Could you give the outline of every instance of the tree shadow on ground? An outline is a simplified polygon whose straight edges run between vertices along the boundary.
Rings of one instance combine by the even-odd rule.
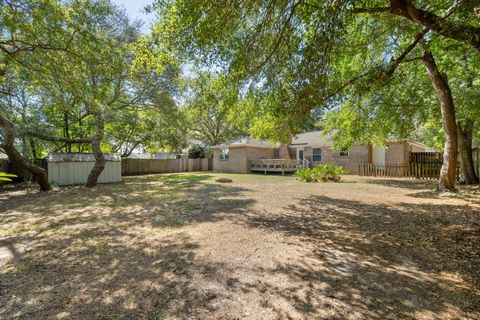
[[[212,312],[212,301],[220,295],[214,289],[192,285],[192,279],[213,279],[220,265],[211,264],[195,258],[195,250],[200,246],[179,228],[201,222],[215,222],[237,214],[242,214],[254,201],[246,195],[247,189],[238,187],[203,183],[209,176],[171,175],[167,177],[128,178],[125,184],[103,185],[93,189],[80,187],[66,188],[60,192],[44,197],[29,198],[20,203],[9,203],[3,207],[0,215],[1,223],[13,225],[0,236],[0,248],[8,251],[12,259],[2,266],[0,282],[0,318],[18,318],[39,319],[63,317],[79,319],[106,318],[142,318],[149,319],[169,317],[181,318],[198,317],[202,318]]]
[[[212,178],[208,175],[166,175],[130,177],[122,184],[103,184],[93,189],[81,186],[67,187],[44,197],[40,195],[27,197],[20,203],[11,201],[0,208],[0,214],[9,209],[13,209],[18,213],[23,212],[36,221],[33,225],[24,227],[42,230],[51,227],[57,228],[61,226],[79,222],[86,223],[93,223],[107,219],[113,225],[124,222],[162,227],[178,227],[190,223],[212,221],[225,218],[227,214],[242,213],[244,208],[254,203],[255,201],[245,196],[248,189],[231,185],[208,183],[202,183]]]
[[[400,204],[396,207],[366,204],[356,201],[329,198],[324,196],[312,196],[298,201],[283,212],[266,216],[251,217],[247,224],[254,227],[263,229],[267,232],[282,232],[305,253],[303,258],[281,266],[268,272],[288,279],[298,285],[287,288],[276,287],[274,283],[265,288],[265,294],[276,295],[293,302],[298,312],[312,318],[339,318],[412,319],[424,316],[428,318],[447,318],[447,313],[462,318],[478,318],[480,314],[480,213],[467,206]]]
[[[411,190],[423,190],[427,189],[431,190],[435,190],[437,184],[437,180],[429,180],[407,179],[403,179],[399,178],[395,179],[383,178],[373,178],[364,180],[365,183],[379,185],[388,187],[403,188]]]
[[[2,274],[0,297],[2,304],[0,318],[42,319],[51,318],[99,319],[128,318],[161,319],[167,316],[186,318],[196,315],[205,315],[212,311],[210,303],[218,294],[214,290],[192,286],[192,277],[215,274],[218,266],[206,264],[196,261],[194,251],[199,245],[180,233],[165,239],[160,239],[155,243],[139,238],[131,240],[129,247],[117,240],[129,235],[113,233],[106,240],[97,236],[82,244],[74,244],[68,238],[56,243],[57,252],[52,252],[52,244],[46,243],[36,247],[36,251],[25,254],[16,254],[17,269]],[[45,252],[50,252],[46,257]]]
[[[458,199],[466,201],[472,204],[480,205],[480,190],[477,185],[469,186],[461,185],[457,187],[457,192],[441,192],[436,190],[416,191],[418,192],[409,193],[408,196],[415,198],[432,199],[439,198]]]
[[[95,189],[69,188],[45,198],[30,198],[24,202],[9,203],[0,215],[2,225],[13,225],[11,234],[0,239],[0,246],[11,252],[12,262],[0,267],[0,318],[43,319],[47,318],[102,319],[122,318],[165,319],[243,318],[245,309],[261,301],[261,313],[248,315],[253,319],[263,318],[298,319],[410,319],[479,318],[480,213],[470,206],[462,206],[400,203],[396,205],[374,205],[356,201],[317,196],[310,196],[293,201],[288,207],[254,208],[250,190],[238,186],[209,183],[210,178],[154,176],[126,179],[123,185],[103,185]],[[241,227],[274,236],[279,233],[278,242],[287,242],[288,258],[258,265],[247,259],[242,263],[217,262],[199,253],[204,243],[193,239],[187,228],[196,223],[227,220]],[[250,247],[245,257],[253,255],[255,248]]]

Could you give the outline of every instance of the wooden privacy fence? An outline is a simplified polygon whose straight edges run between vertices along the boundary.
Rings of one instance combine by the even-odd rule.
[[[410,163],[402,164],[385,164],[365,163],[359,164],[359,175],[367,176],[390,177],[398,177],[424,179],[438,179],[443,161],[443,154],[436,152],[412,152],[409,157]],[[480,172],[480,148],[476,148],[472,150],[474,166],[477,174]],[[461,178],[462,173],[459,162],[457,163],[456,174],[457,179]]]
[[[162,173],[188,172],[203,171],[211,171],[213,166],[213,159],[209,158],[203,159],[127,159],[122,159],[122,176],[147,174]]]
[[[442,163],[436,162],[427,162],[413,163],[406,164],[385,164],[363,163],[359,165],[359,175],[364,176],[391,177],[416,178],[419,179],[438,179]],[[458,165],[457,168],[457,177],[459,173]]]
[[[1,171],[9,173],[14,174],[18,177],[13,179],[15,180],[13,181],[21,181],[32,180],[33,178],[31,174],[26,170],[22,168],[19,167],[7,159],[0,159],[0,171]],[[43,168],[48,171],[47,159],[46,158],[44,159],[33,159],[35,160],[30,159],[27,161],[29,161]]]
[[[409,157],[410,157],[409,162],[412,163],[423,163],[428,162],[426,163],[436,162],[443,163],[443,153],[437,152],[411,152]]]

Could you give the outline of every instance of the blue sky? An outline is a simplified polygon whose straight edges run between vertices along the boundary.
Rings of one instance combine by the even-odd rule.
[[[148,29],[149,25],[153,20],[155,16],[154,14],[146,14],[143,9],[146,6],[154,2],[154,0],[111,0],[113,3],[125,8],[128,15],[133,21],[138,19],[144,21],[145,25],[143,27],[143,31],[146,31]]]

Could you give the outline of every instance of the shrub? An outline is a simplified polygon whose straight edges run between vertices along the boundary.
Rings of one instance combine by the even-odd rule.
[[[201,145],[197,144],[198,145],[193,145],[188,151],[188,158],[192,159],[205,158],[207,152],[206,148]]]
[[[317,181],[314,173],[314,169],[307,168],[297,169],[297,176],[299,177],[300,181],[308,182],[312,182]]]
[[[17,176],[13,174],[9,174],[2,172],[0,172],[0,184],[6,182],[10,182],[12,181],[11,178],[15,178]]]
[[[312,168],[305,168],[297,170],[297,175],[301,181],[310,182],[315,182],[320,181],[325,182],[330,181],[337,182],[341,179],[341,175],[347,174],[348,172],[346,169],[340,166],[336,166],[332,164],[318,164],[315,168],[311,169]]]
[[[332,181],[337,182],[341,179],[341,175],[347,174],[348,172],[344,167],[338,166],[333,165],[335,164],[328,163],[326,164],[318,164],[313,170],[316,172],[317,180],[324,181],[324,182],[328,181]]]

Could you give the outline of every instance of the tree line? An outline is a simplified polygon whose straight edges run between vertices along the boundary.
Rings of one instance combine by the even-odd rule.
[[[2,32],[0,42],[0,124],[2,136],[2,148],[12,161],[30,171],[44,190],[50,189],[45,172],[27,160],[52,151],[94,153],[96,162],[88,178],[88,186],[94,186],[105,165],[104,152],[116,152],[126,156],[138,148],[180,150],[193,140],[212,145],[247,134],[287,145],[295,134],[307,129],[318,128],[332,134],[337,149],[347,149],[358,142],[382,145],[387,137],[418,138],[445,152],[439,183],[439,190],[455,190],[455,169],[459,158],[466,183],[478,183],[473,165],[472,144],[479,134],[480,103],[480,7],[474,0],[454,1],[373,0],[365,1],[336,0],[332,1],[294,0],[239,1],[233,0],[177,0],[155,1],[146,9],[156,14],[157,19],[146,35],[141,33],[139,23],[128,19],[124,11],[106,0],[66,1],[0,0]]]
[[[105,165],[105,152],[116,152],[126,156],[139,146],[155,148],[175,148],[183,143],[183,133],[179,122],[181,118],[173,96],[178,89],[178,65],[166,57],[157,57],[149,61],[136,59],[148,49],[142,39],[139,23],[130,21],[124,11],[107,1],[30,1],[2,0],[0,15],[2,30],[0,42],[0,125],[2,129],[2,148],[12,162],[32,173],[42,190],[50,189],[45,170],[28,161],[50,152],[94,152],[95,164],[88,177],[87,186],[94,186]]]
[[[477,1],[448,1],[380,0],[358,1],[341,0],[327,1],[295,0],[237,1],[171,0],[158,2],[156,8],[160,18],[156,26],[157,34],[168,48],[187,60],[193,60],[205,65],[215,65],[240,86],[246,97],[252,96],[256,107],[255,114],[261,116],[251,121],[250,131],[261,136],[284,142],[312,121],[333,135],[338,148],[347,148],[357,142],[382,144],[389,135],[401,137],[421,136],[438,147],[443,142],[444,160],[439,179],[439,190],[455,190],[455,176],[458,152],[466,183],[477,183],[478,179],[473,168],[472,141],[478,136],[479,104],[480,31],[479,6]]]

